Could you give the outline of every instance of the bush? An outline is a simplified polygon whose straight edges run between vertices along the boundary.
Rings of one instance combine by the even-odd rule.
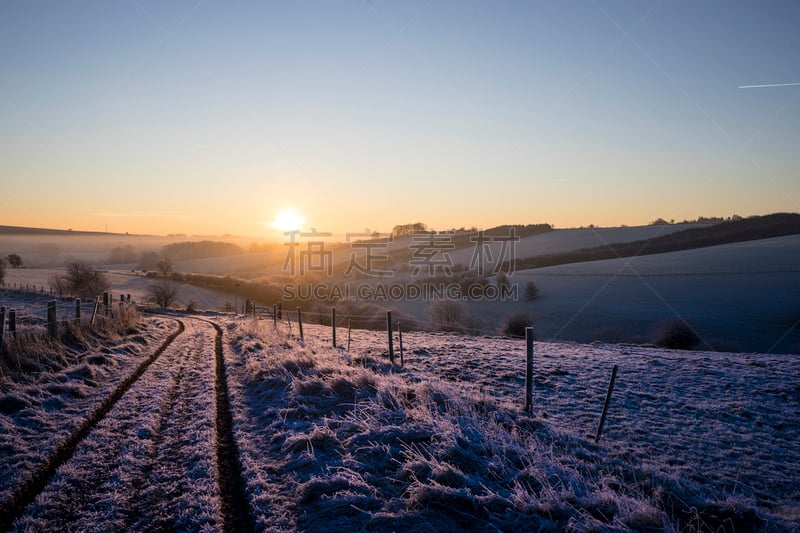
[[[442,300],[437,300],[431,303],[428,309],[428,313],[433,324],[434,331],[461,331],[467,317],[466,309],[463,303],[455,300],[444,299]]]
[[[694,348],[700,343],[700,339],[693,329],[685,320],[679,319],[674,319],[663,323],[656,330],[654,343],[659,347],[688,350]]]
[[[524,337],[526,334],[526,328],[534,326],[534,318],[526,312],[518,312],[507,317],[501,330],[502,334],[519,337]]]
[[[147,286],[148,300],[161,308],[167,308],[177,301],[178,287],[177,285],[167,280],[160,280]]]
[[[8,262],[11,267],[16,269],[21,267],[23,263],[22,259],[18,254],[14,253],[7,255],[7,260]]]

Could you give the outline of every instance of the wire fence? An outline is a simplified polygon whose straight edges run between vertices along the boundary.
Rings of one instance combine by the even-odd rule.
[[[107,292],[92,299],[82,299],[64,296],[58,296],[43,302],[40,300],[48,297],[44,290],[33,285],[22,285],[18,287],[0,289],[3,298],[0,298],[0,348],[5,338],[49,333],[55,337],[58,330],[69,325],[86,325],[94,321],[97,315],[113,315],[114,300],[112,293]],[[120,294],[118,305],[132,304],[130,295]],[[19,296],[22,292],[34,297],[35,302],[25,303],[20,301]],[[1,303],[7,299],[13,301],[15,306],[5,306]]]

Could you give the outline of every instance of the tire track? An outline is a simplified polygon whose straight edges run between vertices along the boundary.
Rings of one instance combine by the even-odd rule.
[[[215,323],[210,322],[216,331],[215,343],[216,375],[215,381],[216,403],[216,420],[217,440],[216,444],[219,490],[223,520],[223,530],[227,532],[254,532],[254,524],[245,490],[238,450],[233,434],[231,409],[224,360],[222,339],[223,333],[222,328]]]
[[[77,447],[91,432],[131,387],[174,341],[181,334],[185,331],[185,325],[181,320],[175,319],[178,325],[177,330],[170,334],[165,341],[122,382],[117,387],[76,429],[72,434],[68,437],[53,451],[45,462],[32,472],[28,476],[16,489],[0,510],[0,531],[8,531],[40,492],[41,493],[59,468],[72,457]],[[218,334],[221,334],[221,329],[217,328]]]

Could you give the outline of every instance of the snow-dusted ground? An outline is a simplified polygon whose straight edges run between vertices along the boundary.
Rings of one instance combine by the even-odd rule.
[[[133,302],[139,303],[146,302],[148,297],[147,287],[157,280],[128,271],[112,270],[105,273],[111,286],[109,290],[114,300],[118,302],[120,295],[130,295]],[[8,269],[5,278],[5,290],[10,291],[24,287],[33,288],[41,295],[50,295],[49,283],[53,276],[63,274],[63,268],[23,268],[21,269]],[[221,310],[226,303],[234,304],[234,297],[229,294],[214,290],[196,287],[186,284],[180,284],[178,295],[178,305],[185,306],[194,301],[195,309],[212,310]],[[2,298],[2,290],[0,290],[0,301]]]
[[[64,358],[66,365],[62,368],[40,373],[14,372],[0,379],[0,477],[0,501],[5,501],[13,490],[53,452],[55,448],[81,424],[101,403],[166,337],[173,325],[171,320],[154,319],[143,323],[129,335],[116,340],[94,341],[90,352],[67,353]]]
[[[204,315],[223,327],[222,346],[212,325],[188,316],[177,317],[186,327],[80,443],[17,522],[18,530],[219,530],[225,514],[219,488],[219,375],[214,354],[222,354],[247,506],[257,530],[344,531],[521,531],[790,531],[800,529],[800,427],[800,372],[794,356],[670,351],[624,345],[535,343],[533,414],[521,414],[525,349],[524,340],[415,332],[404,333],[404,368],[388,368],[386,333],[354,330],[347,351],[347,330],[339,328],[338,348],[331,347],[331,328],[306,324],[304,342],[287,332],[287,323]],[[44,375],[3,377],[0,402],[2,507],[11,491],[114,387],[176,327],[173,318],[146,317],[135,335],[97,347],[63,370]],[[599,446],[592,442],[613,363],[620,369],[605,431]]]
[[[213,356],[214,330],[209,325],[186,319],[186,330],[152,365],[122,398],[62,467],[17,524],[18,530],[47,530],[57,523],[79,531],[152,530],[214,531],[220,529],[220,509],[218,504],[215,453],[214,361]]]
[[[800,528],[800,452],[796,448],[800,410],[800,374],[793,356],[747,355],[673,351],[624,346],[536,343],[533,418],[517,414],[522,403],[525,355],[524,340],[413,332],[404,335],[405,368],[388,376],[386,338],[382,332],[353,331],[350,351],[330,348],[330,327],[306,326],[306,343],[285,334],[285,323],[274,333],[271,322],[230,325],[227,359],[244,471],[258,526],[270,530],[390,530],[404,527],[419,530],[511,530],[523,527],[550,529],[668,530],[683,529],[722,531]],[[621,367],[601,446],[592,443],[613,363]],[[339,345],[346,345],[345,333],[339,330]]]

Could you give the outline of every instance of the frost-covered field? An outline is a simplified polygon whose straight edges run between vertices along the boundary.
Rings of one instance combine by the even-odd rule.
[[[48,455],[89,416],[126,376],[130,374],[168,334],[171,324],[163,319],[154,319],[143,323],[128,336],[114,339],[88,339],[89,351],[67,350],[48,364],[54,369],[44,371],[16,370],[14,354],[8,355],[10,367],[0,381],[0,501],[5,501],[18,484],[37,468]]]
[[[347,330],[339,329],[337,349],[331,346],[331,328],[305,324],[305,341],[287,332],[287,324],[206,314],[202,321],[190,316],[144,317],[136,331],[113,340],[97,340],[53,372],[9,372],[0,382],[0,510],[6,513],[9,495],[138,363],[152,354],[165,338],[175,338],[77,445],[19,517],[17,530],[220,530],[227,521],[221,480],[219,395],[228,397],[241,473],[239,504],[249,512],[257,530],[282,531],[788,531],[800,529],[800,427],[800,375],[795,356],[668,351],[635,346],[535,343],[533,414],[521,413],[525,351],[524,340],[415,332],[404,333],[404,368],[388,367],[386,333],[353,330],[348,351]],[[620,368],[606,428],[599,444],[592,442],[612,365]],[[221,354],[228,386],[221,390],[215,354]],[[209,320],[222,326],[221,341]]]
[[[7,291],[11,292],[16,288],[26,287],[30,288],[35,287],[35,291],[41,295],[49,295],[49,283],[53,276],[64,274],[64,268],[24,268],[22,269],[8,269],[5,278],[5,287]],[[147,287],[156,280],[126,271],[111,270],[104,273],[110,284],[110,291],[114,300],[118,300],[120,295],[130,295],[133,302],[139,303],[146,302],[148,298]],[[195,308],[207,310],[220,310],[225,303],[233,303],[234,299],[231,295],[214,290],[196,287],[186,284],[180,284],[179,288],[177,305],[186,306],[191,302],[195,303]],[[13,297],[18,300],[18,295]]]
[[[524,341],[422,333],[405,334],[405,369],[388,373],[385,333],[354,331],[350,351],[330,348],[330,328],[306,325],[306,343],[261,324],[229,325],[231,388],[245,473],[259,526],[268,529],[339,530],[390,530],[403,527],[422,530],[496,529],[595,530],[782,530],[800,527],[800,454],[797,450],[800,391],[795,357],[668,351],[635,347],[537,343],[533,417],[519,414],[523,391]],[[597,447],[590,440],[595,431],[612,364],[621,366],[603,442]]]

